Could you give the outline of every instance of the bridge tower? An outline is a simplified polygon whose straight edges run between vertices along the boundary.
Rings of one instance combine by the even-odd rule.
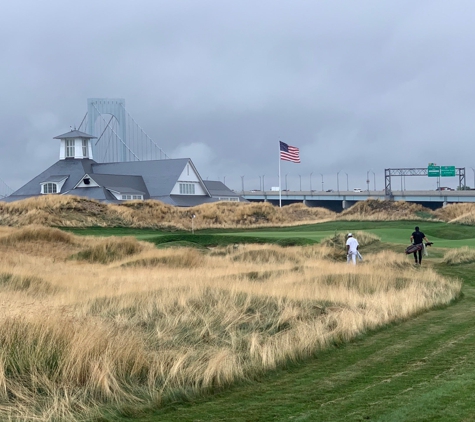
[[[96,122],[98,118],[104,119],[103,114],[108,114],[114,117],[118,126],[117,130],[114,131],[120,145],[118,152],[118,161],[123,162],[127,161],[127,154],[129,149],[126,136],[127,131],[126,118],[125,99],[97,98],[91,98],[87,100],[88,109],[87,107],[87,133],[95,137],[99,140],[102,134],[100,133],[96,133]],[[92,148],[93,156],[98,157],[95,153],[97,143],[92,142]]]

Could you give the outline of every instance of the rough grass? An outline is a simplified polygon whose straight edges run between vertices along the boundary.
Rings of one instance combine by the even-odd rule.
[[[471,203],[461,203],[459,204],[449,204],[445,207],[439,209],[434,212],[435,216],[440,219],[447,222],[451,222],[463,224],[468,224],[473,225],[475,221],[475,204]]]
[[[174,207],[155,200],[141,201],[126,201],[120,204],[105,204],[89,199],[65,195],[45,195],[10,203],[0,202],[0,226],[17,226],[38,225],[54,227],[115,227],[148,228],[173,231],[191,231],[192,220],[191,216],[196,215],[193,220],[194,230],[201,230],[211,228],[248,228],[293,226],[328,221],[344,220],[367,221],[420,220],[437,220],[475,225],[475,204],[451,204],[444,208],[434,211],[417,204],[401,201],[387,201],[371,199],[359,202],[350,208],[338,214],[323,208],[308,207],[302,203],[287,205],[280,208],[265,202],[243,203],[220,202],[188,208]]]
[[[242,203],[220,202],[189,208],[182,208],[171,206],[155,200],[141,201],[127,201],[120,204],[105,204],[89,199],[65,195],[44,195],[10,203],[0,202],[0,225],[7,226],[22,226],[34,224],[46,226],[67,227],[121,227],[150,228],[172,230],[184,230],[191,231],[192,220],[191,216],[194,215],[193,224],[196,230],[209,228],[256,227],[291,225],[313,222],[325,221],[335,217],[335,213],[323,208],[309,208],[302,204],[294,204],[279,208],[273,206],[269,203]]]
[[[35,225],[22,227],[20,230],[10,232],[4,236],[0,237],[0,243],[7,245],[11,245],[20,242],[35,242],[42,241],[40,242],[58,243],[73,244],[75,241],[74,236],[59,229]]]
[[[451,250],[445,253],[442,262],[448,265],[454,265],[471,263],[475,262],[475,250],[467,247],[462,247],[462,248]]]
[[[52,287],[50,283],[37,276],[31,275],[21,275],[9,273],[0,273],[0,289],[5,290],[20,291],[24,291],[32,295],[50,294],[55,292],[56,289]]]
[[[347,239],[347,232],[335,232],[335,234],[322,240],[320,244],[341,249],[345,250],[345,247]],[[372,244],[376,242],[380,242],[380,238],[376,235],[368,232],[362,231],[356,231],[352,233],[353,237],[358,240],[360,247],[364,247]]]
[[[403,201],[388,201],[376,199],[368,199],[368,200],[358,202],[348,209],[338,215],[338,220],[348,220],[363,221],[367,220],[378,221],[405,220],[425,219],[424,218],[432,219],[434,214],[432,210],[426,208],[419,204],[411,203]]]
[[[155,200],[141,201],[126,201],[120,204],[105,204],[89,199],[65,195],[45,195],[10,203],[0,202],[0,226],[17,226],[38,225],[54,227],[115,227],[148,228],[175,231],[191,231],[192,220],[191,216],[196,215],[193,220],[194,230],[201,230],[211,228],[249,228],[294,226],[327,221],[348,220],[363,221],[436,220],[471,225],[475,225],[475,204],[451,204],[444,208],[433,211],[420,205],[403,201],[388,201],[371,199],[358,202],[350,208],[338,214],[323,208],[308,207],[302,203],[287,205],[280,208],[265,202],[243,203],[220,202],[189,208],[174,207]]]
[[[296,254],[292,253],[288,253],[285,251],[279,251],[281,250],[262,248],[264,249],[250,250],[236,253],[232,258],[235,261],[248,262],[256,264],[276,264],[284,262],[298,263],[300,260]]]
[[[389,253],[373,254],[370,261],[355,267],[327,260],[329,246],[322,245],[283,248],[276,245],[245,245],[221,247],[207,252],[190,249],[159,249],[127,238],[85,238],[72,236],[74,241],[61,244],[62,257],[82,254],[82,261],[52,257],[50,248],[38,248],[38,255],[29,254],[26,242],[0,243],[2,281],[0,285],[0,419],[63,421],[91,418],[105,407],[138,408],[191,399],[240,381],[254,379],[264,372],[313,355],[316,351],[347,342],[364,332],[450,302],[460,294],[461,283],[440,276],[431,270],[408,267],[404,256]],[[49,287],[35,293],[34,287],[42,284]],[[12,229],[8,236],[23,229]],[[36,277],[41,267],[41,280]]]
[[[138,242],[136,238],[132,237],[112,238],[101,239],[98,243],[79,252],[71,256],[71,259],[88,261],[92,263],[97,262],[97,263],[106,264],[111,262],[120,260],[126,257],[139,253],[144,247]]]
[[[173,268],[193,268],[206,266],[206,257],[199,250],[192,248],[181,248],[175,251],[170,250],[169,253],[158,256],[147,257],[140,259],[127,262],[121,265],[124,267],[158,267],[163,266]]]

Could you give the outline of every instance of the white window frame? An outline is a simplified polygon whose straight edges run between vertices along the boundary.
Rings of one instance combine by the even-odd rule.
[[[87,139],[83,139],[82,142],[82,147],[83,157],[87,157],[88,155],[88,141]]]
[[[126,194],[122,194],[121,196],[121,200],[143,200],[143,195],[136,195]]]
[[[65,142],[65,154],[66,158],[75,157],[75,139],[66,139]]]
[[[195,183],[179,183],[180,194],[183,195],[195,195]]]
[[[42,194],[57,194],[58,192],[58,187],[57,183],[52,182],[49,182],[42,184]]]

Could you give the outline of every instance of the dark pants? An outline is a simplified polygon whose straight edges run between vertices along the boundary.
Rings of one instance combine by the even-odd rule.
[[[415,263],[417,263],[421,264],[422,258],[422,247],[421,249],[413,253],[415,261]],[[417,256],[418,254],[418,258],[417,260]]]

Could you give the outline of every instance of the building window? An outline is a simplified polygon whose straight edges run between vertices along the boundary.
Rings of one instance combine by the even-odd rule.
[[[88,155],[88,140],[84,139],[82,141],[82,147],[83,157],[87,157]]]
[[[143,200],[143,195],[121,195],[121,199],[124,200]]]
[[[66,139],[66,157],[74,157],[75,155],[75,140],[73,139]]]
[[[195,193],[195,184],[191,183],[180,183],[180,194],[190,195],[194,195]]]
[[[42,185],[43,187],[43,194],[52,194],[57,193],[57,184],[55,183],[46,183]]]
[[[218,197],[219,201],[237,202],[239,202],[239,198],[237,197]]]

